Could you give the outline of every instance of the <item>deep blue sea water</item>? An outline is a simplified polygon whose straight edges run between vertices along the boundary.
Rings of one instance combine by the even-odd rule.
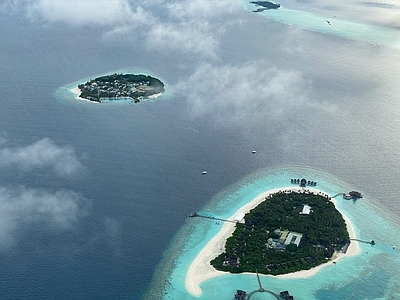
[[[225,216],[265,189],[285,184],[288,177],[302,175],[315,177],[320,188],[330,193],[353,189],[361,191],[366,198],[356,203],[344,202],[339,206],[351,219],[360,238],[374,238],[378,243],[372,250],[363,244],[361,254],[304,281],[265,279],[265,285],[296,291],[297,299],[352,299],[357,295],[363,299],[397,299],[399,295],[398,278],[399,254],[390,247],[398,241],[400,211],[398,205],[400,146],[399,98],[400,54],[395,48],[297,28],[243,10],[234,14],[236,22],[226,27],[219,36],[217,58],[168,48],[149,49],[136,40],[108,41],[101,27],[75,27],[57,23],[47,25],[32,23],[21,17],[5,16],[1,18],[0,71],[0,254],[0,299],[139,299],[191,299],[182,285],[185,269],[195,254],[216,231],[217,227],[205,222],[194,222],[186,217],[193,211],[206,211]],[[168,87],[167,93],[158,99],[137,105],[121,104],[100,105],[75,100],[67,89],[75,84],[99,75],[124,70],[147,73],[162,79]],[[240,280],[243,290],[253,288],[253,278],[225,276],[203,284],[204,299],[230,299]],[[290,84],[285,90],[296,90],[292,98],[278,89],[276,97],[265,96],[267,91],[243,77],[232,84],[217,79],[228,73],[250,75],[254,73]],[[199,79],[190,91],[181,92],[190,78]],[[207,82],[208,75],[220,84],[222,91]],[[226,15],[217,20],[228,24],[234,17]],[[246,91],[245,95],[230,89],[234,84]],[[201,71],[209,65],[209,69],[203,77]]]

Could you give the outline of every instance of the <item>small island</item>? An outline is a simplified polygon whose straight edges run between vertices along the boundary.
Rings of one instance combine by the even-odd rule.
[[[337,253],[346,248],[351,241],[347,230],[345,221],[328,196],[304,192],[278,192],[269,196],[261,203],[245,215],[245,223],[236,223],[236,228],[231,237],[226,240],[225,251],[212,260],[211,264],[217,270],[234,273],[248,272],[275,275],[285,274],[310,269],[326,262]]]
[[[103,76],[93,79],[83,84],[78,85],[77,91],[75,88],[75,92],[79,92],[79,98],[100,103],[107,99],[118,100],[125,99],[129,99],[133,102],[137,103],[147,99],[154,99],[165,91],[164,84],[159,79],[143,74],[119,74],[115,73],[115,74]]]
[[[261,12],[265,10],[275,9],[279,9],[281,6],[280,4],[271,2],[269,1],[250,1],[252,2],[248,2],[257,6],[259,6],[261,7],[253,11],[254,12]]]

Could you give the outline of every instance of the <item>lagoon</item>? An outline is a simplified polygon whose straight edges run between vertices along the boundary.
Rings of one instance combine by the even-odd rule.
[[[350,20],[335,13],[321,14],[319,31],[290,24],[295,14],[283,22],[228,3],[208,1],[177,1],[161,6],[148,0],[145,6],[129,0],[133,12],[144,12],[147,18],[118,18],[123,23],[98,25],[99,17],[89,19],[82,9],[54,14],[54,6],[26,17],[27,8],[24,1],[7,1],[14,12],[2,13],[2,41],[0,55],[2,81],[0,151],[2,155],[0,176],[2,229],[0,239],[2,249],[0,298],[72,299],[94,298],[99,299],[192,299],[184,287],[186,270],[195,256],[220,228],[214,223],[186,218],[195,211],[226,217],[265,190],[287,186],[289,178],[302,176],[318,181],[318,188],[330,194],[358,190],[365,196],[359,202],[339,201],[339,209],[351,219],[358,237],[377,241],[375,246],[363,244],[359,255],[344,258],[335,266],[325,268],[315,276],[303,280],[262,277],[263,285],[275,291],[289,289],[296,299],[335,299],[340,298],[399,299],[398,278],[399,261],[397,249],[400,211],[398,203],[400,148],[400,90],[399,86],[400,54],[398,48],[375,42],[365,42],[362,35],[353,39],[323,33],[330,28],[325,20]],[[151,74],[169,84],[167,95],[138,105],[96,105],[75,99],[70,89],[80,83],[66,84],[81,79],[109,73],[113,70]],[[231,299],[236,289],[252,290],[258,286],[254,276],[242,274],[238,277],[228,275],[202,284],[203,299]],[[34,195],[69,195],[67,203],[78,203],[52,211],[17,205],[27,191]],[[375,16],[383,27],[390,29],[384,8],[360,5],[351,22],[363,24],[361,17]],[[34,4],[71,6],[69,1],[29,1],[31,9]],[[299,5],[282,3],[282,9],[300,10],[305,1],[293,1]],[[75,174],[60,172],[60,166],[82,166]],[[159,32],[167,34],[169,39],[154,39]],[[64,215],[68,226],[56,226]],[[70,20],[93,22],[83,26]],[[50,20],[40,13],[52,12]],[[46,203],[35,197],[33,204]],[[104,6],[116,2],[102,0]],[[68,214],[74,206],[76,214]],[[194,6],[200,3],[212,6]]]
[[[400,48],[400,31],[396,28],[392,28],[353,21],[346,19],[341,19],[328,11],[320,10],[317,8],[304,6],[300,8],[283,6],[277,10],[273,9],[256,13],[260,15],[289,25],[308,30],[330,35],[357,41],[365,42],[378,45]],[[250,2],[246,4],[246,8],[250,11],[254,9],[254,5]]]
[[[395,227],[382,216],[378,216],[370,204],[376,200],[367,196],[358,200],[346,200],[340,197],[336,200],[338,209],[350,219],[354,227],[357,238],[367,240],[375,239],[376,245],[358,243],[361,251],[355,256],[345,256],[335,264],[328,264],[324,266],[314,275],[304,278],[290,278],[275,276],[260,275],[262,286],[276,293],[287,289],[297,299],[314,299],[319,300],[358,297],[368,299],[388,299],[396,294],[396,283],[399,278],[398,273],[389,271],[400,265],[400,253],[392,247],[393,241],[400,240],[400,234],[396,231]],[[211,220],[198,218],[187,219],[185,225],[176,236],[159,267],[162,269],[165,261],[173,261],[173,271],[161,274],[169,276],[164,279],[158,278],[157,283],[166,282],[164,299],[232,299],[237,288],[248,292],[258,289],[256,274],[225,274],[208,280],[201,285],[202,293],[195,296],[185,289],[185,275],[191,263],[197,254],[213,236],[217,234],[221,227]],[[315,179],[318,183],[318,189],[331,195],[354,189],[352,187],[329,174],[308,168],[298,167],[285,167],[277,169],[261,171],[244,178],[240,181],[217,194],[209,204],[202,209],[201,213],[214,215],[223,218],[228,218],[236,211],[260,193],[268,189],[287,187],[291,178],[303,177]],[[254,299],[269,299],[265,294],[254,294]],[[373,280],[374,289],[360,289],[361,286],[371,285]]]

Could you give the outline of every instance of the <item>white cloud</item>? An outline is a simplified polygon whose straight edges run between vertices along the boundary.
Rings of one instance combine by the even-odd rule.
[[[212,29],[206,22],[190,22],[188,23],[181,23],[177,25],[170,23],[166,23],[154,24],[147,35],[147,46],[150,48],[172,49],[187,52],[187,51],[199,54],[203,54],[210,57],[215,57],[219,43],[215,32],[211,35]]]
[[[65,176],[71,175],[77,172],[83,168],[76,156],[73,148],[68,146],[60,147],[56,145],[49,139],[43,139],[33,144],[25,147],[9,148],[0,149],[0,166],[15,166],[25,171],[29,171],[35,168],[48,167],[54,168],[55,172],[60,175]]]
[[[145,4],[135,13],[144,17],[135,19],[143,21],[132,24],[126,24],[117,27],[105,34],[105,37],[113,40],[118,39],[124,40],[128,39],[143,40],[146,46],[149,50],[156,49],[167,49],[175,51],[193,53],[213,58],[217,57],[219,46],[219,39],[226,27],[232,25],[231,20],[228,23],[222,16],[226,14],[235,12],[239,7],[236,2],[233,3],[227,0],[221,1],[198,0],[194,1],[176,1],[162,5],[166,8],[166,13],[161,17],[156,13],[156,9],[147,6],[144,10]],[[161,3],[156,6],[162,6]]]
[[[225,66],[215,67],[209,64],[203,64],[186,80],[179,83],[175,89],[184,94],[188,102],[188,108],[195,117],[211,115],[215,120],[224,122],[228,121],[233,122],[246,119],[253,120],[260,117],[276,118],[285,112],[290,112],[305,105],[312,106],[317,104],[309,101],[307,94],[310,85],[302,76],[301,72],[280,70],[269,65],[263,61],[253,61],[237,66]]]
[[[60,22],[76,26],[89,25],[111,25],[120,24],[134,19],[135,14],[132,10],[128,0],[7,0],[2,6],[2,10],[11,13],[16,13],[23,12],[26,18],[32,21],[39,22]]]
[[[168,49],[185,53],[193,53],[207,57],[215,57],[218,52],[220,35],[227,26],[231,26],[230,21],[239,19],[235,17],[231,18],[223,16],[241,10],[240,2],[225,0],[218,1],[204,0],[183,1],[178,0],[167,3],[161,0],[154,1],[105,0],[7,0],[0,8],[4,12],[16,15],[22,15],[27,19],[35,23],[60,23],[78,27],[83,26],[102,26],[104,31],[102,38],[107,42],[135,43],[136,46],[144,46],[149,50],[158,51],[159,48]]]
[[[9,246],[13,244],[16,236],[23,225],[28,225],[36,222],[40,222],[45,224],[52,229],[64,230],[69,228],[89,212],[91,202],[75,192],[66,190],[62,190],[52,193],[43,190],[22,188],[14,189],[0,187],[0,246]]]
[[[219,49],[219,37],[225,30],[226,26],[232,25],[224,16],[238,11],[241,7],[238,2],[227,0],[216,1],[208,0],[203,0],[181,1],[178,0],[165,4],[169,17],[169,21],[153,24],[147,36],[147,44],[151,47],[169,48],[198,54],[202,54],[208,57],[216,57]]]
[[[225,0],[216,1],[214,0],[193,0],[189,1],[174,1],[166,5],[169,11],[170,15],[178,19],[193,19],[197,18],[202,19],[206,18],[208,19],[216,17],[236,11],[239,9],[242,9],[241,5],[239,1]]]

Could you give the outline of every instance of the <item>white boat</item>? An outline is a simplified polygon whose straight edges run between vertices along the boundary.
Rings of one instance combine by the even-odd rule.
[[[257,152],[254,150],[253,149],[252,154],[255,154]]]
[[[203,171],[202,173],[203,175],[207,174],[207,171]]]

